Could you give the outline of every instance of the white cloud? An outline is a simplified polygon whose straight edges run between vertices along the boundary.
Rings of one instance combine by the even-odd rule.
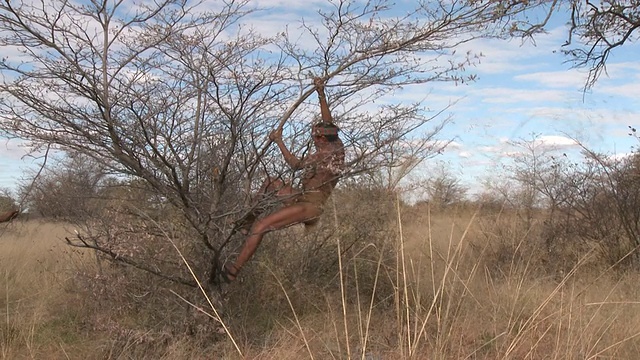
[[[533,145],[534,147],[547,150],[556,150],[573,148],[578,146],[578,144],[575,140],[563,135],[540,135],[531,140],[533,142],[518,140],[519,141],[509,140],[503,138],[492,144],[479,146],[474,150],[479,154],[481,154],[497,163],[501,161],[500,159],[509,158],[517,158],[522,156],[529,151],[519,144],[528,143]]]
[[[310,10],[317,8],[326,7],[327,4],[326,1],[314,0],[316,1],[310,0],[305,1],[293,0],[252,0],[251,4],[257,8],[266,9],[271,9],[278,8],[285,9],[289,11],[296,10]]]
[[[562,59],[561,55],[554,52],[564,41],[564,37],[566,34],[566,28],[562,27],[549,30],[546,34],[540,34],[536,39],[535,43],[528,41],[523,41],[516,39],[509,41],[498,39],[480,39],[469,42],[460,47],[460,51],[464,51],[481,52],[483,56],[475,71],[486,74],[490,76],[497,74],[515,74],[519,72],[539,69],[545,63],[555,63],[554,58]],[[561,64],[562,60],[558,60],[556,64]]]
[[[504,147],[502,146],[495,146],[491,145],[493,146],[482,146],[478,147],[478,151],[482,153],[496,154],[501,153],[504,151]]]
[[[617,109],[609,107],[600,107],[592,108],[590,107],[580,108],[553,106],[532,107],[528,108],[522,107],[510,109],[509,111],[521,114],[538,121],[543,120],[561,121],[565,124],[580,124],[584,127],[592,127],[606,124],[625,127],[631,124],[635,124],[640,116],[640,112],[622,109]]]
[[[610,156],[611,159],[619,161],[627,159],[636,154],[635,152],[626,152],[622,153],[616,153]]]
[[[489,158],[492,164],[499,163],[501,158],[509,158],[518,157],[522,155],[522,151],[516,149],[510,144],[498,144],[496,145],[482,146],[478,147],[478,152],[483,155]]]
[[[464,147],[461,143],[454,141],[447,142],[438,140],[433,143],[437,145],[438,146],[442,146],[446,145],[443,150],[448,152],[449,151],[460,150]]]
[[[514,80],[523,81],[536,83],[546,87],[557,88],[568,88],[578,90],[583,90],[587,76],[584,72],[574,69],[563,71],[554,71],[536,72],[514,76]]]
[[[624,84],[616,85],[608,85],[600,86],[595,90],[604,94],[612,95],[618,97],[623,97],[637,101],[640,101],[640,82],[637,78],[635,81]]]
[[[454,141],[437,140],[429,141],[429,145],[436,149],[442,148],[447,151],[454,150],[458,150],[464,147],[461,143]]]
[[[475,95],[479,96],[485,103],[499,104],[520,103],[533,103],[556,102],[566,101],[571,99],[576,100],[579,96],[578,92],[573,93],[561,90],[528,89],[500,87],[502,88],[489,88],[476,91]]]
[[[555,135],[544,135],[537,137],[534,141],[534,146],[539,146],[541,147],[557,149],[557,148],[572,147],[579,145],[574,139],[565,136]]]
[[[635,74],[633,77],[637,79],[640,78],[640,64],[636,62],[626,62],[622,61],[620,62],[609,62],[606,66],[606,73],[604,74],[605,78],[615,79],[618,78],[628,78],[630,74]]]

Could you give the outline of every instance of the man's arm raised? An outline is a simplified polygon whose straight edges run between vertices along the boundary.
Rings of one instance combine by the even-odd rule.
[[[325,83],[324,79],[317,76],[314,80],[314,84],[318,93],[320,105],[322,121],[326,123],[334,123],[326,100],[326,96],[324,91]]]
[[[277,144],[285,160],[290,167],[294,170],[300,169],[302,165],[302,161],[290,152],[288,148],[287,148],[282,140],[282,131],[276,130],[269,135],[269,138]]]

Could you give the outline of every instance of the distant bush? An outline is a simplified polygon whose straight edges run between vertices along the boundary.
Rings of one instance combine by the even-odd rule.
[[[9,195],[8,191],[0,191],[0,213],[16,209],[17,206],[15,201],[12,196]]]
[[[93,216],[97,216],[103,204],[99,202],[100,192],[105,183],[107,176],[102,166],[89,157],[77,154],[70,154],[65,158],[57,161],[52,165],[45,167],[39,174],[34,176],[21,185],[21,190],[29,211],[45,218],[72,221],[82,221]]]
[[[465,199],[468,191],[468,188],[462,184],[461,180],[456,177],[452,172],[443,167],[442,167],[425,181],[423,187],[426,194],[432,206],[445,207],[457,204],[461,204]]]
[[[546,240],[550,250],[572,240],[578,246],[587,245],[591,247],[596,246],[600,257],[607,266],[615,266],[621,269],[629,269],[640,270],[640,175],[640,152],[623,159],[616,159],[587,151],[587,160],[582,164],[574,165],[562,180],[564,186],[563,201],[556,206],[556,210],[546,223]]]
[[[502,184],[491,184],[491,192],[501,195],[506,205],[503,209],[508,213],[518,214],[524,222],[528,239],[535,233],[537,246],[544,249],[544,266],[558,270],[570,268],[588,253],[595,256],[596,262],[603,266],[612,266],[621,270],[640,270],[640,183],[640,152],[621,159],[595,153],[583,147],[583,161],[575,162],[556,151],[541,149],[534,140],[521,146],[524,150],[515,160],[513,166],[507,168],[506,178]],[[495,208],[495,200],[490,205]],[[528,246],[531,240],[523,244]]]

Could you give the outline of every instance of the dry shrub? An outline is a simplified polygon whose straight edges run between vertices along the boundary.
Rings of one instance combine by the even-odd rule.
[[[74,291],[82,293],[77,303],[92,315],[86,318],[86,328],[90,333],[98,334],[109,341],[104,342],[95,358],[117,359],[122,358],[152,358],[156,359],[189,358],[208,358],[204,355],[197,357],[198,350],[213,343],[227,339],[225,335],[218,332],[219,324],[197,310],[183,299],[211,313],[203,296],[198,290],[159,279],[153,275],[113,263],[103,263],[100,271],[77,273],[75,278]]]
[[[527,223],[542,236],[543,248],[547,251],[545,266],[564,272],[573,267],[581,257],[595,249],[594,266],[603,268],[612,267],[621,272],[640,269],[640,222],[640,188],[638,180],[640,172],[640,154],[634,153],[622,158],[598,154],[582,146],[584,158],[581,162],[570,161],[565,157],[550,153],[539,153],[535,141],[528,144],[529,153],[517,161],[511,176],[516,180],[512,187],[520,192],[504,191],[505,201],[522,205],[515,210],[529,212],[526,218],[535,221]],[[523,194],[532,201],[522,202]]]
[[[531,276],[551,276],[561,269],[549,252],[541,235],[542,231],[540,220],[534,219],[523,222],[517,214],[507,210],[497,214],[488,214],[479,216],[477,220],[477,226],[479,230],[472,242],[476,257],[482,258],[483,265],[491,274],[495,278],[504,278],[519,273],[525,273]]]
[[[568,273],[579,264],[585,272],[587,267],[597,269],[603,268],[602,261],[597,258],[593,252],[593,245],[580,239],[566,227],[566,223],[547,218],[543,212],[539,213],[529,221],[523,221],[514,213],[507,210],[498,214],[479,216],[477,223],[479,230],[472,243],[476,252],[475,256],[483,258],[483,264],[496,278],[503,277],[519,272],[534,277],[546,277],[559,278]],[[588,263],[580,263],[588,257]]]
[[[225,309],[233,323],[244,330],[247,341],[260,341],[274,329],[282,319],[291,317],[292,306],[299,316],[322,313],[333,307],[340,307],[341,274],[345,293],[360,294],[362,299],[368,299],[375,292],[388,306],[395,276],[385,275],[395,268],[395,254],[394,249],[397,237],[397,226],[393,214],[395,210],[395,197],[391,194],[362,189],[345,189],[336,194],[327,202],[321,223],[311,229],[305,229],[303,224],[267,234],[253,259],[243,269],[239,282],[230,286],[229,300]],[[348,302],[355,302],[358,298],[350,296]],[[378,274],[378,265],[382,270]]]
[[[13,210],[16,208],[16,203],[14,199],[10,196],[8,195],[8,191],[6,191],[2,189],[0,189],[0,213],[3,213],[8,211]]]
[[[633,351],[637,350],[638,318],[634,316],[623,318],[624,311],[629,311],[637,294],[628,294],[629,284],[637,275],[623,281],[599,272],[595,274],[588,256],[582,256],[567,272],[554,274],[544,267],[547,255],[544,246],[536,247],[542,240],[539,230],[526,226],[515,217],[487,218],[482,214],[476,214],[480,219],[472,219],[468,231],[460,237],[451,237],[449,246],[442,241],[447,227],[456,234],[455,226],[446,226],[442,214],[434,213],[429,219],[417,218],[419,222],[429,225],[430,238],[422,237],[423,243],[415,246],[436,248],[439,254],[423,265],[428,269],[422,277],[432,276],[435,281],[424,281],[429,285],[424,287],[415,280],[408,283],[410,310],[404,320],[405,326],[397,332],[401,340],[415,329],[414,324],[426,324],[427,331],[422,338],[412,338],[419,351],[414,354],[429,354],[429,358],[460,358],[483,359],[596,358],[601,355],[627,359],[634,358]],[[396,350],[400,351],[406,343],[396,342]],[[448,215],[449,224],[460,221]],[[501,251],[495,251],[496,245],[502,245]]]
[[[75,153],[71,153],[63,159],[51,160],[55,163],[42,169],[39,174],[35,171],[29,174],[32,179],[24,180],[20,185],[23,200],[31,213],[37,214],[49,219],[55,219],[71,222],[98,216],[102,204],[99,200],[103,188],[108,185],[108,179],[103,165],[86,156]]]
[[[347,190],[335,195],[333,204],[335,220],[333,226],[335,238],[330,247],[325,247],[324,252],[318,253],[317,258],[322,262],[326,263],[326,271],[334,274],[334,278],[338,278],[339,262],[337,258],[339,244],[342,257],[342,270],[346,285],[345,291],[352,292],[359,292],[368,298],[373,292],[374,283],[380,293],[386,293],[393,288],[386,273],[395,269],[397,240],[399,235],[397,221],[397,194],[382,190],[357,188]],[[377,269],[380,265],[383,276],[377,275]],[[340,282],[333,282],[335,286]]]
[[[214,337],[222,338],[216,332],[218,325],[192,307],[187,301],[207,310],[208,304],[200,289],[193,285],[197,283],[182,258],[199,259],[201,263],[190,263],[200,282],[206,285],[207,274],[201,270],[208,268],[200,243],[189,240],[193,235],[178,216],[172,216],[170,206],[161,209],[145,208],[143,202],[136,202],[136,197],[144,194],[122,188],[133,196],[130,201],[111,199],[101,210],[101,216],[87,223],[79,234],[67,237],[75,244],[85,242],[91,247],[101,248],[101,251],[91,251],[94,262],[74,273],[75,289],[82,293],[82,306],[92,311],[89,327],[94,331],[108,334],[115,346],[105,349],[109,357],[118,357],[117,350],[135,348],[134,358],[139,354],[156,354],[159,359],[163,349],[177,337],[186,335],[195,336],[190,341],[210,341]],[[136,259],[129,265],[129,259]]]

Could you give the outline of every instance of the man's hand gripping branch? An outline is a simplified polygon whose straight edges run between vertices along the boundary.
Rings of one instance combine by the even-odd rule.
[[[282,129],[278,129],[270,133],[269,137],[272,141],[276,143],[288,165],[294,170],[298,170],[301,166],[301,160],[291,153],[284,143],[282,139]]]

